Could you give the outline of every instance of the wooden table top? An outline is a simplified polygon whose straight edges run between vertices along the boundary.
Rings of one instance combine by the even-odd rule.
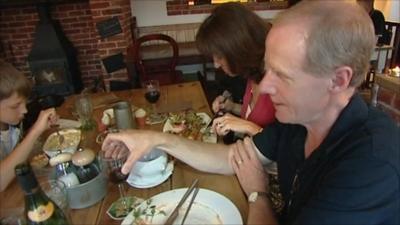
[[[243,221],[246,221],[248,210],[248,206],[245,194],[244,194],[236,177],[230,176],[211,174],[198,171],[181,162],[176,160],[174,171],[170,178],[161,184],[152,188],[142,189],[134,188],[126,184],[125,187],[128,196],[137,196],[145,199],[162,192],[178,188],[187,187],[191,184],[194,179],[199,178],[199,187],[209,189],[217,192],[225,196],[233,202],[239,210],[242,216]],[[160,111],[177,111],[190,107],[199,112],[211,113],[200,82],[190,82],[180,84],[164,86],[161,87],[161,96],[157,106]],[[83,209],[72,209],[70,214],[74,224],[120,224],[121,221],[112,220],[106,213],[112,202],[119,198],[118,186],[108,183],[108,192],[103,200],[90,207]],[[105,109],[110,108],[110,102],[115,102],[116,98],[129,101],[135,106],[147,108],[151,106],[145,101],[143,89],[134,89],[124,91],[105,93],[98,93],[91,95],[95,110],[94,115],[97,120]],[[12,209],[20,208],[24,206],[23,194],[21,190],[14,181],[6,190],[0,193],[1,200],[0,205],[0,217]],[[70,96],[57,111],[62,118],[72,118],[73,103],[76,96]],[[97,131],[87,137],[85,145],[89,146],[96,151],[100,151],[100,146],[94,142]],[[157,125],[147,125],[143,129],[162,130],[162,124]]]

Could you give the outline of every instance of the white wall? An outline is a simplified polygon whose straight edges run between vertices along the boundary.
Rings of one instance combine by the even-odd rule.
[[[398,0],[375,0],[374,4],[374,8],[379,9],[384,14],[386,22],[387,21],[400,22],[400,1]]]
[[[132,15],[136,17],[137,22],[137,26],[141,27],[144,26],[149,26],[166,25],[173,24],[194,23],[198,23],[203,21],[208,14],[179,15],[169,16],[167,15],[166,4],[167,0],[131,0]],[[271,18],[275,16],[280,10],[269,10],[267,11],[256,11],[257,14],[264,18]]]

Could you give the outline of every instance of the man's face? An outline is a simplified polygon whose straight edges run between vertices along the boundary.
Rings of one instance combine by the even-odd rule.
[[[302,67],[305,55],[305,37],[306,33],[305,28],[297,25],[291,25],[279,26],[272,28],[267,37],[265,58],[266,72],[264,77],[260,84],[260,90],[261,92],[270,94],[271,98],[276,109],[276,118],[283,123],[307,124],[317,120],[323,115],[323,110],[327,106],[329,98],[328,89],[330,82],[330,78],[318,78],[303,71]]]
[[[26,98],[19,96],[15,91],[11,96],[7,98],[0,101],[0,122],[7,124],[14,125],[18,124],[24,117],[24,114],[27,113],[26,104]]]

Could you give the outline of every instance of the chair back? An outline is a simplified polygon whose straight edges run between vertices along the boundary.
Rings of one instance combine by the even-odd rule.
[[[391,68],[392,68],[399,64],[400,62],[400,51],[399,47],[400,41],[400,24],[399,22],[395,22],[387,21],[385,23],[386,28],[389,32],[391,34],[390,39],[388,43],[391,47],[392,45],[392,50],[391,59],[388,66]]]
[[[154,80],[159,80],[160,85],[178,83],[183,81],[181,72],[176,70],[179,54],[179,47],[175,40],[170,36],[163,34],[148,34],[150,35],[145,35],[136,39],[132,45],[127,48],[127,58],[133,60],[139,77],[140,82],[153,79]],[[160,54],[156,51],[164,51],[169,49],[166,57],[159,58]],[[148,56],[151,52],[155,53],[155,56]],[[165,51],[161,54],[166,54]]]

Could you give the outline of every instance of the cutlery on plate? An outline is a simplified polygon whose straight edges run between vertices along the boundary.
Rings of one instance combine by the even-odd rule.
[[[65,138],[64,139],[64,135],[60,134],[59,129],[60,131],[60,125],[58,124],[53,124],[55,125],[51,125],[51,127],[56,129],[56,134],[58,138],[59,145],[58,146],[60,149],[61,151],[61,147],[63,143]]]
[[[187,208],[181,223],[181,225],[184,225],[184,223],[190,210],[193,203],[199,191],[199,188],[197,187],[195,187],[195,189],[191,199],[189,203],[188,208]]]
[[[181,199],[175,208],[167,219],[164,225],[172,225],[174,221],[177,217],[179,213],[179,210],[184,203],[188,197],[192,192],[197,187],[198,179],[197,179],[195,180],[194,180],[190,187],[188,189],[182,197]],[[190,208],[189,206],[187,210],[191,209]],[[192,196],[193,200],[195,199]]]

